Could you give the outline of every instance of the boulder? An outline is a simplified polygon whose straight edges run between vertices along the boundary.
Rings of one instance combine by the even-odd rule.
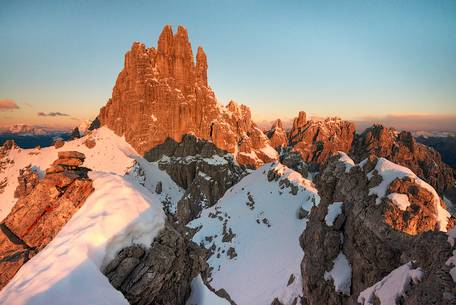
[[[63,147],[65,143],[65,141],[61,139],[58,139],[54,141],[54,147],[57,149]]]
[[[59,152],[58,153],[58,158],[61,159],[78,159],[82,161],[86,160],[85,159],[85,155],[83,153],[75,151],[61,151]]]
[[[74,158],[66,158],[64,159],[59,159],[55,160],[52,164],[52,166],[63,166],[74,167],[78,167],[82,165],[83,163],[84,162],[80,159]]]

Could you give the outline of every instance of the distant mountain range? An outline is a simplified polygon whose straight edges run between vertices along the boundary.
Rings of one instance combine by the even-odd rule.
[[[11,139],[15,141],[17,145],[23,148],[32,148],[38,146],[42,147],[46,147],[52,145],[55,140],[60,138],[64,140],[70,139],[71,134],[71,130],[57,129],[53,129],[45,127],[28,125],[26,124],[17,124],[0,128],[0,146],[7,140]]]

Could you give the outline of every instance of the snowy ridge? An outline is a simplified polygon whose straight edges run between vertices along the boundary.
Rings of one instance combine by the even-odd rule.
[[[93,181],[95,190],[80,209],[61,230],[51,243],[24,265],[12,280],[0,293],[0,304],[129,304],[122,294],[114,289],[100,270],[106,264],[113,259],[119,250],[133,244],[149,247],[153,239],[164,226],[165,219],[163,208],[165,202],[175,207],[184,192],[166,173],[158,169],[157,164],[150,163],[137,154],[124,138],[116,135],[109,129],[102,127],[79,139],[65,142],[63,148],[48,147],[40,150],[15,148],[9,151],[2,161],[13,160],[4,163],[5,167],[0,171],[0,181],[7,178],[7,185],[4,192],[0,194],[0,219],[4,218],[16,202],[14,191],[17,187],[19,170],[29,165],[43,177],[46,168],[56,159],[59,151],[74,150],[84,153],[86,157],[84,166],[94,170],[88,174]],[[84,143],[88,138],[93,139],[97,145],[89,149]],[[160,194],[155,192],[158,183],[162,184]]]
[[[164,227],[165,216],[158,198],[152,195],[143,188],[123,177],[112,174],[95,172],[89,174],[94,182],[95,191],[89,197],[81,208],[45,248],[22,267],[13,279],[0,293],[0,303],[11,304],[90,304],[95,305],[111,304],[128,305],[127,301],[122,294],[113,288],[106,277],[100,271],[104,263],[109,262],[122,248],[134,244],[138,244],[148,247],[160,230]]]
[[[305,179],[298,173],[279,163],[267,164],[252,172],[229,190],[225,194],[214,206],[203,211],[200,217],[190,222],[188,227],[199,229],[192,240],[208,249],[214,254],[207,261],[212,270],[209,280],[212,287],[216,290],[224,288],[236,304],[241,305],[269,304],[276,298],[284,304],[289,305],[302,294],[300,264],[304,253],[299,244],[299,237],[305,228],[307,219],[297,219],[298,212],[301,207],[308,211],[319,202],[319,197],[311,182]],[[268,175],[273,170],[277,179],[268,182]],[[297,189],[293,196],[292,187]]]
[[[7,178],[7,185],[3,193],[0,193],[0,221],[6,217],[15,203],[14,192],[18,185],[19,170],[29,165],[43,176],[45,170],[57,157],[59,151],[75,150],[84,153],[86,157],[84,162],[84,166],[97,171],[123,175],[134,162],[134,158],[138,156],[132,147],[122,138],[117,136],[109,129],[103,127],[96,130],[90,135],[96,142],[95,148],[90,149],[84,143],[87,137],[65,142],[63,147],[57,149],[53,146],[40,149],[24,149],[16,148],[9,151],[5,158],[13,161],[12,163],[8,163],[5,169],[0,172],[0,181]]]

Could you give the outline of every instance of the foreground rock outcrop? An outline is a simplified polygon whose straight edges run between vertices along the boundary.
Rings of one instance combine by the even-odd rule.
[[[48,244],[68,221],[71,217],[83,204],[87,198],[93,191],[92,182],[87,175],[88,169],[81,166],[85,157],[82,153],[71,151],[59,152],[59,157],[47,171],[43,179],[39,179],[39,175],[30,166],[20,171],[19,184],[14,195],[19,199],[1,225],[0,238],[0,288],[6,285],[22,265]]]
[[[245,168],[236,164],[231,154],[216,147],[213,143],[206,141],[197,139],[195,136],[185,135],[180,143],[176,142],[171,139],[166,140],[164,144],[159,145],[144,155],[148,161],[157,162],[160,169],[166,171],[173,180],[180,186],[186,190],[184,195],[177,205],[177,210],[174,215],[179,224],[185,224],[199,215],[202,210],[215,204],[229,188],[236,184],[239,180],[247,174]]]
[[[131,305],[150,305],[154,304],[167,305],[184,304],[190,293],[190,286],[193,278],[206,269],[205,255],[204,251],[176,230],[168,223],[164,229],[154,241],[148,250],[136,245],[125,248],[118,253],[117,257],[104,268],[103,272],[108,278],[111,284],[123,294]]]
[[[387,292],[390,298],[399,304],[454,304],[456,300],[456,287],[450,274],[450,267],[445,263],[452,255],[452,246],[448,241],[448,236],[442,232],[451,229],[455,224],[454,219],[443,208],[443,203],[435,191],[407,169],[396,165],[384,159],[372,156],[357,167],[345,154],[332,157],[316,181],[321,199],[320,204],[312,209],[307,227],[301,238],[301,244],[305,253],[301,268],[303,279],[304,296],[308,304],[381,304],[383,285],[390,285]],[[392,283],[391,279],[401,276],[404,280]]]
[[[214,93],[207,83],[207,58],[202,48],[198,48],[195,63],[186,28],[179,26],[175,35],[170,26],[165,26],[159,38],[158,47],[147,48],[143,43],[135,42],[125,57],[125,67],[120,73],[113,89],[112,97],[100,111],[98,118],[101,125],[107,126],[119,135],[125,135],[126,140],[141,154],[164,142],[168,137],[180,142],[184,134],[193,134],[202,139],[210,140],[219,148],[233,154],[240,163],[255,167],[278,158],[277,153],[270,147],[268,139],[252,121],[249,107],[231,102],[225,107],[218,104]]]

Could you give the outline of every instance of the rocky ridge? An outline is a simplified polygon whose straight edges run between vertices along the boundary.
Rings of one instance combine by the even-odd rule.
[[[454,219],[444,210],[442,201],[429,185],[425,184],[410,171],[383,159],[372,156],[357,166],[345,155],[339,155],[331,158],[316,181],[321,199],[320,204],[311,210],[309,223],[301,238],[301,244],[305,252],[313,255],[305,255],[301,266],[303,281],[304,295],[308,304],[377,304],[382,295],[378,290],[391,275],[406,271],[420,274],[412,283],[410,278],[395,301],[401,304],[454,304],[456,297],[455,287],[446,263],[452,252],[452,245],[448,243],[448,236],[442,232],[455,226]],[[402,200],[391,194],[401,194],[406,196]],[[380,186],[385,193],[378,191]]]
[[[374,125],[364,131],[361,135],[357,136],[351,151],[354,161],[359,162],[372,154],[379,157],[383,157],[393,162],[406,167],[413,171],[416,175],[423,179],[430,184],[441,194],[453,189],[455,184],[455,175],[453,169],[442,161],[440,154],[433,149],[425,145],[418,143],[411,133],[405,131],[399,132],[392,128],[387,128],[380,125]]]
[[[317,171],[319,166],[325,162],[331,155],[339,151],[348,152],[351,148],[355,133],[355,127],[353,123],[336,118],[328,118],[322,121],[306,120],[306,113],[300,112],[298,117],[294,120],[293,125],[288,135],[290,148],[301,155],[302,159],[312,167],[313,171]]]
[[[0,241],[0,287],[4,287],[24,263],[25,263],[49,243],[77,210],[81,207],[87,198],[93,191],[92,182],[87,176],[88,169],[81,166],[85,157],[82,153],[72,151],[59,152],[59,158],[46,170],[46,174],[43,179],[29,166],[22,170],[18,179],[19,184],[14,194],[18,199],[11,211],[1,224]]]
[[[157,146],[152,150],[146,153],[145,157],[148,161],[157,162],[160,169],[166,171],[171,178],[180,186],[185,189],[185,193],[177,204],[177,211],[172,211],[178,223],[184,225],[199,215],[202,210],[215,204],[231,186],[235,185],[239,180],[247,174],[245,167],[237,165],[230,154],[216,147],[213,143],[206,141],[197,139],[195,136],[185,135],[180,143],[178,143],[171,139],[167,139],[163,144]]]

